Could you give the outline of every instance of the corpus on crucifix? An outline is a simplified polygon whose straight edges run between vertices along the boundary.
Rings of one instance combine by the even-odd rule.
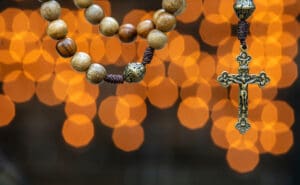
[[[265,72],[261,72],[261,73],[257,75],[249,74],[249,69],[248,65],[251,60],[251,58],[247,53],[246,51],[242,51],[238,57],[237,56],[237,60],[239,64],[238,74],[229,74],[228,72],[224,71],[217,79],[221,85],[225,87],[229,87],[232,83],[238,84],[240,93],[239,94],[239,116],[238,121],[236,125],[236,127],[239,131],[242,134],[246,133],[249,129],[250,128],[250,124],[248,122],[248,85],[251,84],[258,84],[259,87],[264,87],[268,82],[269,84],[270,80],[267,76]]]

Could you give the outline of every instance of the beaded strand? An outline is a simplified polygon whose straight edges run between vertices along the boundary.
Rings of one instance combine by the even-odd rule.
[[[172,30],[176,27],[176,16],[183,12],[186,6],[185,0],[162,0],[162,8],[156,11],[153,16],[153,20],[145,20],[140,22],[136,27],[131,24],[124,24],[120,26],[115,18],[106,16],[101,6],[93,3],[93,0],[73,0],[76,6],[81,9],[85,9],[84,13],[86,20],[90,23],[99,27],[99,31],[103,36],[110,37],[117,35],[120,41],[124,43],[129,43],[134,41],[139,36],[147,40],[149,46],[144,53],[143,61],[129,63],[125,68],[123,74],[107,74],[105,67],[97,63],[93,63],[90,55],[84,52],[77,52],[77,46],[75,41],[71,38],[67,37],[68,31],[67,25],[63,20],[59,19],[61,14],[61,5],[55,0],[38,0],[42,3],[40,11],[42,17],[49,22],[47,29],[48,36],[55,40],[57,40],[56,49],[60,56],[67,58],[71,57],[71,65],[73,69],[79,72],[85,72],[87,80],[92,83],[97,84],[103,81],[114,84],[119,83],[129,82],[129,83],[141,81],[146,73],[146,65],[151,63],[155,49],[162,49],[168,41],[166,33]]]

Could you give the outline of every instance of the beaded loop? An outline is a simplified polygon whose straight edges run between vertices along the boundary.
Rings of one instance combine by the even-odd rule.
[[[102,81],[114,84],[128,82],[138,82],[142,80],[146,71],[146,65],[151,63],[155,49],[162,49],[168,41],[168,38],[165,32],[168,32],[174,29],[176,25],[176,20],[175,16],[179,15],[185,8],[186,4],[185,0],[163,0],[162,5],[163,9],[158,10],[153,16],[153,20],[145,20],[139,23],[137,27],[131,24],[125,24],[121,25],[112,17],[106,17],[101,6],[94,4],[92,0],[73,0],[75,5],[86,10],[84,11],[86,20],[91,24],[99,26],[99,32],[103,35],[109,37],[116,35],[118,35],[120,41],[126,43],[134,41],[138,35],[142,38],[147,39],[149,46],[145,51],[143,59],[141,63],[129,63],[125,68],[123,75],[119,74],[107,74],[104,66],[96,63],[92,63],[92,60],[88,54],[81,52],[77,52],[77,47],[75,41],[70,38],[66,37],[68,32],[67,25],[63,20],[59,19],[61,11],[60,4],[54,0],[38,0],[43,3],[40,10],[43,18],[49,21],[49,25],[47,29],[47,33],[52,39],[57,40],[56,49],[61,56],[65,58],[72,57],[71,64],[74,69],[79,72],[86,72],[88,81],[96,84]]]

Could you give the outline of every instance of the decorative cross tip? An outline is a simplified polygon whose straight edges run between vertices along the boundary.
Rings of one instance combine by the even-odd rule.
[[[270,79],[265,72],[261,72],[258,76],[259,80],[258,79],[259,84],[258,82],[259,87],[263,87],[270,82]]]
[[[240,133],[241,134],[245,134],[251,127],[252,126],[248,123],[246,118],[240,118],[238,122],[235,127]]]
[[[222,86],[226,88],[229,87],[229,86],[232,82],[231,78],[231,74],[230,76],[229,73],[225,71],[223,71],[221,75],[218,76],[217,80]]]
[[[237,56],[237,60],[239,63],[239,64],[243,66],[244,65],[248,65],[249,63],[252,59],[252,57],[247,54],[248,53],[244,51],[242,52]]]

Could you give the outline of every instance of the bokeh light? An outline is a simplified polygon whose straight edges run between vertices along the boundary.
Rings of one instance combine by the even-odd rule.
[[[191,0],[186,0],[186,8],[184,12],[182,14],[178,16],[178,19],[184,23],[190,23],[195,21],[201,16],[202,12],[202,7],[203,9],[202,2],[203,1]]]
[[[201,128],[205,125],[208,120],[209,116],[209,110],[207,104],[201,98],[195,97],[190,97],[181,102],[181,104],[179,106],[178,113],[178,117],[181,123],[186,127],[190,129],[196,129]]]
[[[62,134],[65,141],[70,145],[77,148],[83,147],[89,144],[93,138],[94,136],[94,126],[92,122],[89,118],[84,115],[78,114],[73,114],[64,122],[62,130]]]
[[[35,86],[34,82],[27,77],[24,73],[23,71],[14,71],[12,72],[4,78],[3,90],[5,94],[9,96],[12,100],[18,103],[20,103],[25,102],[30,100],[34,94],[35,90]]]
[[[259,156],[258,150],[255,148],[249,148],[239,149],[232,147],[227,151],[227,161],[231,168],[238,172],[243,173],[245,173],[253,170],[258,164],[260,159]]]
[[[171,78],[163,77],[158,77],[149,84],[148,89],[148,97],[150,102],[155,106],[162,109],[172,107],[175,103],[178,97],[178,89],[176,84]]]
[[[15,116],[15,105],[11,99],[8,96],[4,95],[0,95],[0,127],[2,127],[8,125],[12,121]]]
[[[127,125],[120,127],[114,129],[112,137],[113,139],[113,141],[117,148],[127,152],[134,151],[140,148],[144,141],[144,131],[142,127],[138,125],[139,126],[132,126],[134,127],[126,126]]]
[[[52,88],[54,81],[55,78],[53,74],[48,80],[40,82],[37,83],[36,88],[36,95],[41,103],[42,103],[49,106],[53,106],[61,104],[63,101],[56,96]]]
[[[100,106],[98,110],[98,115],[102,123],[107,126],[111,128],[114,128],[119,127],[123,125],[129,120],[130,116],[130,104],[123,98],[119,96],[110,96],[101,102]]]

